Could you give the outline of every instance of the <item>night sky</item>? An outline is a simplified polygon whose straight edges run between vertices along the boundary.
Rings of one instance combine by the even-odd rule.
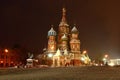
[[[108,54],[113,58],[120,58],[120,4],[119,0],[0,0],[0,46],[12,47],[13,45],[18,44],[24,46],[29,49],[35,51],[33,50],[40,52],[38,53],[42,53],[43,48],[48,46],[47,45],[47,33],[48,31],[51,27],[53,24],[56,31],[58,30],[58,26],[61,20],[62,14],[62,8],[65,7],[67,11],[67,21],[71,28],[76,24],[77,29],[78,27],[79,32],[79,36],[81,43],[81,50],[87,50],[90,57],[93,58],[98,58],[98,57],[103,55],[104,54]]]

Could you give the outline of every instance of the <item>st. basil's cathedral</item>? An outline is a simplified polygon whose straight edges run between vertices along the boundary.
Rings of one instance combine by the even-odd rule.
[[[80,40],[78,36],[79,36],[79,32],[74,24],[74,27],[70,30],[69,24],[67,23],[66,16],[66,10],[64,7],[62,10],[62,17],[61,21],[59,25],[58,32],[57,32],[53,29],[53,25],[51,28],[48,32],[48,41],[47,48],[44,55],[45,55],[48,57],[45,59],[50,60],[51,60],[51,64],[50,65],[54,67],[67,66],[73,65],[74,66],[79,66],[85,64],[90,64],[90,60],[91,61],[87,53],[85,52],[87,51],[81,52],[80,45],[81,44]]]

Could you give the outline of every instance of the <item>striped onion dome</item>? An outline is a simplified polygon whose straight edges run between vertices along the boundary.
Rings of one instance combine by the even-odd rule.
[[[48,32],[48,36],[56,36],[56,32],[53,28],[53,26]]]

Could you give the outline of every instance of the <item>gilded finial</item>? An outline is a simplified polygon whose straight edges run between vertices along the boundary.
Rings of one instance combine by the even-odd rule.
[[[51,25],[52,28],[55,26]]]
[[[66,14],[66,9],[64,7],[62,10],[63,12],[64,17]]]

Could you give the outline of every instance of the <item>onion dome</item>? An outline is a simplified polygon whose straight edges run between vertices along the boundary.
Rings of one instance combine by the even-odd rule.
[[[68,39],[66,35],[65,34],[60,38],[63,40],[67,40]]]
[[[61,51],[60,53],[59,47],[55,55],[53,56],[61,56]]]
[[[53,26],[48,32],[48,36],[56,36],[56,32],[53,28]]]
[[[66,48],[64,51],[64,55],[68,55],[68,52]]]
[[[78,31],[76,27],[74,26],[71,31],[71,33],[78,33]]]

